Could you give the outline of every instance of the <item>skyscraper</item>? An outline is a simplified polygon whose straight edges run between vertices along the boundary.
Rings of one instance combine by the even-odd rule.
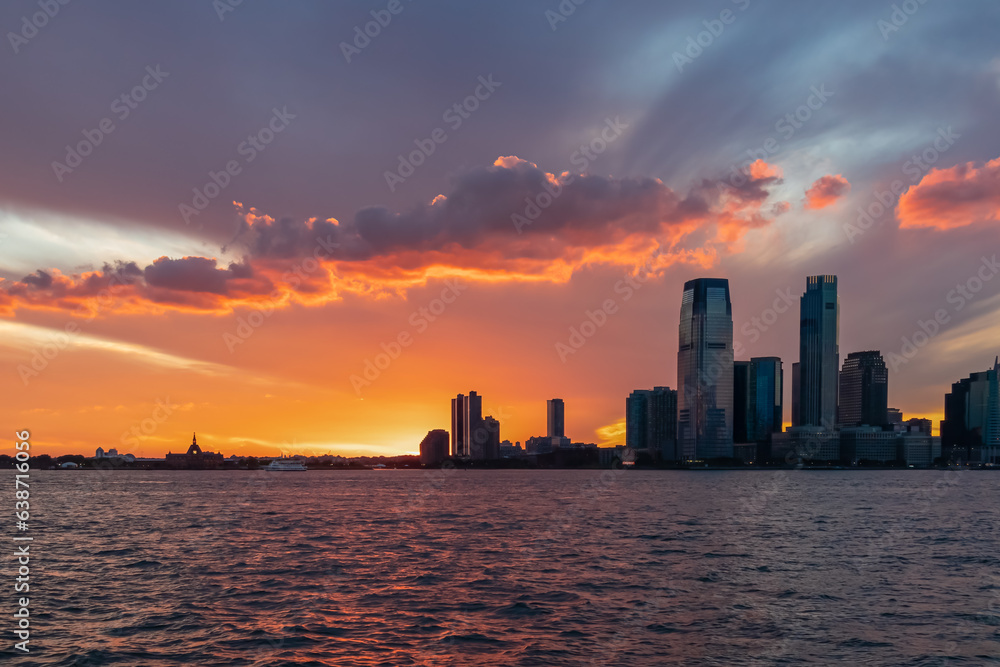
[[[733,332],[732,311],[728,279],[703,278],[685,282],[680,312],[678,365],[678,446],[680,458],[687,460],[733,456]]]
[[[751,443],[750,434],[753,428],[748,425],[752,411],[751,407],[753,390],[750,385],[750,361],[734,361],[733,421],[733,443]]]
[[[982,463],[1000,463],[1000,357],[996,357],[991,375],[988,379],[989,383],[988,389],[986,426],[983,441],[983,450]]]
[[[486,416],[483,420],[483,427],[487,437],[482,449],[482,458],[488,460],[496,460],[500,458],[500,424],[498,420],[491,416]]]
[[[945,396],[945,418],[941,423],[942,453],[953,460],[1000,463],[1000,359],[995,359],[994,366],[991,370],[973,373],[968,377],[952,385],[952,391]]]
[[[734,443],[757,443],[756,460],[766,460],[770,458],[770,446],[773,433],[783,431],[783,372],[781,359],[777,357],[755,357],[748,361],[734,361],[734,428]]]
[[[791,420],[793,427],[801,424],[800,408],[801,388],[801,366],[799,362],[794,362],[792,366],[792,389],[791,396],[792,400],[791,413]]]
[[[887,408],[888,369],[882,356],[879,351],[864,351],[850,353],[845,361],[840,374],[839,415],[839,423],[843,426],[883,426],[889,424]]]
[[[547,401],[547,437],[564,437],[564,403],[562,399],[555,398]]]
[[[469,453],[466,437],[465,424],[465,415],[466,407],[464,394],[459,394],[451,400],[452,411],[451,418],[451,453],[453,457],[467,457]]]
[[[807,277],[807,288],[800,301],[799,423],[794,425],[817,426],[832,429],[836,422],[838,395],[839,344],[839,305],[837,291],[837,277],[832,274]]]
[[[677,433],[677,392],[667,387],[656,387],[652,390],[635,390],[626,400],[626,447],[635,450],[649,450],[656,453],[664,460],[674,460],[678,458],[676,449]]]
[[[465,440],[467,444],[468,456],[474,459],[484,459],[484,450],[489,438],[483,423],[482,410],[482,398],[475,391],[471,391],[465,400],[465,411],[464,420]]]
[[[452,399],[452,426],[451,430],[452,456],[479,459],[484,458],[485,446],[489,440],[489,434],[483,424],[482,411],[482,397],[472,390],[468,396],[459,393],[456,398]]]
[[[750,362],[750,373],[749,382],[752,392],[748,429],[748,437],[750,441],[760,443],[770,443],[773,433],[783,431],[783,369],[782,360],[777,357],[753,357]],[[765,453],[761,458],[767,458]]]

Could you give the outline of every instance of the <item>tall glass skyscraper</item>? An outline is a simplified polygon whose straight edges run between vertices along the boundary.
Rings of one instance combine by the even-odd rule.
[[[728,279],[703,278],[685,282],[682,298],[679,329],[678,380],[678,454],[684,460],[733,457],[733,333],[732,310]]]
[[[814,426],[832,429],[836,423],[838,396],[839,346],[839,305],[837,291],[837,277],[833,275],[808,276],[806,290],[800,300],[800,359],[798,373],[799,398],[797,426]]]
[[[777,357],[753,357],[750,362],[749,382],[752,390],[752,399],[748,416],[748,440],[758,442],[770,442],[773,433],[783,431],[783,368],[781,359]]]

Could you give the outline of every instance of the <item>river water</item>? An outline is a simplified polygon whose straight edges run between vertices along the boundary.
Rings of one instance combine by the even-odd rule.
[[[31,471],[31,653],[23,656],[4,648],[4,661],[19,665],[365,665],[979,665],[1000,663],[1000,475],[989,472],[895,471],[386,471],[243,472]],[[12,559],[4,558],[4,580],[13,583]],[[8,530],[3,554],[13,553]]]

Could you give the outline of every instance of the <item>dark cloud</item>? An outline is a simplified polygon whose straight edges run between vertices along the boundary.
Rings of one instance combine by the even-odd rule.
[[[223,295],[228,292],[227,281],[235,275],[234,270],[218,269],[216,260],[202,257],[187,257],[180,259],[161,257],[145,268],[144,277],[147,285],[154,288],[162,288],[179,291],[206,292]]]

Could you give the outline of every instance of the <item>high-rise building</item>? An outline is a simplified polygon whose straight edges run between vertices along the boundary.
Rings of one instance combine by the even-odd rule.
[[[888,370],[880,351],[851,352],[845,360],[840,374],[839,407],[839,424],[848,427],[865,425],[881,427],[889,424],[887,403],[888,391]]]
[[[421,442],[419,446],[420,460],[423,465],[436,465],[448,458],[449,444],[449,433],[443,429],[430,430]]]
[[[676,450],[677,426],[677,392],[667,387],[656,387],[652,390],[635,390],[626,400],[626,446],[632,450],[648,450],[655,453],[664,460],[674,460],[678,458]]]
[[[564,437],[564,404],[563,399],[555,399],[547,400],[547,437]]]
[[[791,420],[793,427],[801,424],[800,406],[801,386],[801,364],[795,361],[792,366],[792,391],[791,396],[792,400],[791,413]]]
[[[486,416],[483,420],[483,425],[486,435],[486,440],[482,449],[482,458],[488,460],[496,460],[500,458],[500,422],[491,416]]]
[[[770,443],[773,433],[781,433],[783,426],[783,403],[784,381],[782,360],[777,357],[755,357],[750,359],[750,382],[752,397],[748,419],[748,440],[762,444]]]
[[[993,370],[974,373],[952,385],[952,391],[945,396],[945,418],[941,423],[941,437],[943,452],[949,459],[988,463],[1000,463],[1000,387],[1000,359],[995,359]]]
[[[703,278],[685,282],[680,311],[678,364],[678,456],[685,460],[733,457],[733,333],[732,310],[728,279]]]
[[[750,361],[734,361],[733,370],[734,378],[733,401],[733,443],[751,443],[750,434],[752,429],[749,425],[752,410],[751,405],[753,398],[753,390],[750,385]]]
[[[489,438],[488,434],[483,424],[482,407],[482,398],[475,391],[471,391],[465,400],[465,416],[464,420],[465,438],[469,452],[468,456],[473,459],[484,459],[484,448]]]
[[[1000,357],[996,357],[989,381],[987,404],[987,413],[983,450],[982,463],[1000,463]]]
[[[466,407],[465,395],[459,394],[451,400],[452,411],[451,418],[451,453],[453,457],[469,457],[468,441],[466,439],[465,421]]]
[[[452,456],[476,459],[483,459],[485,448],[490,436],[483,424],[482,409],[482,397],[472,390],[468,395],[458,394],[456,398],[452,399],[452,413],[451,446]]]
[[[755,443],[757,448],[750,448],[752,460],[764,461],[770,458],[770,447],[773,433],[783,431],[783,372],[781,359],[777,357],[756,357],[748,361],[734,361],[734,443]]]
[[[800,300],[800,352],[798,425],[818,426],[832,429],[836,423],[838,398],[839,340],[839,306],[837,290],[837,277],[832,274],[807,277],[807,288]]]

